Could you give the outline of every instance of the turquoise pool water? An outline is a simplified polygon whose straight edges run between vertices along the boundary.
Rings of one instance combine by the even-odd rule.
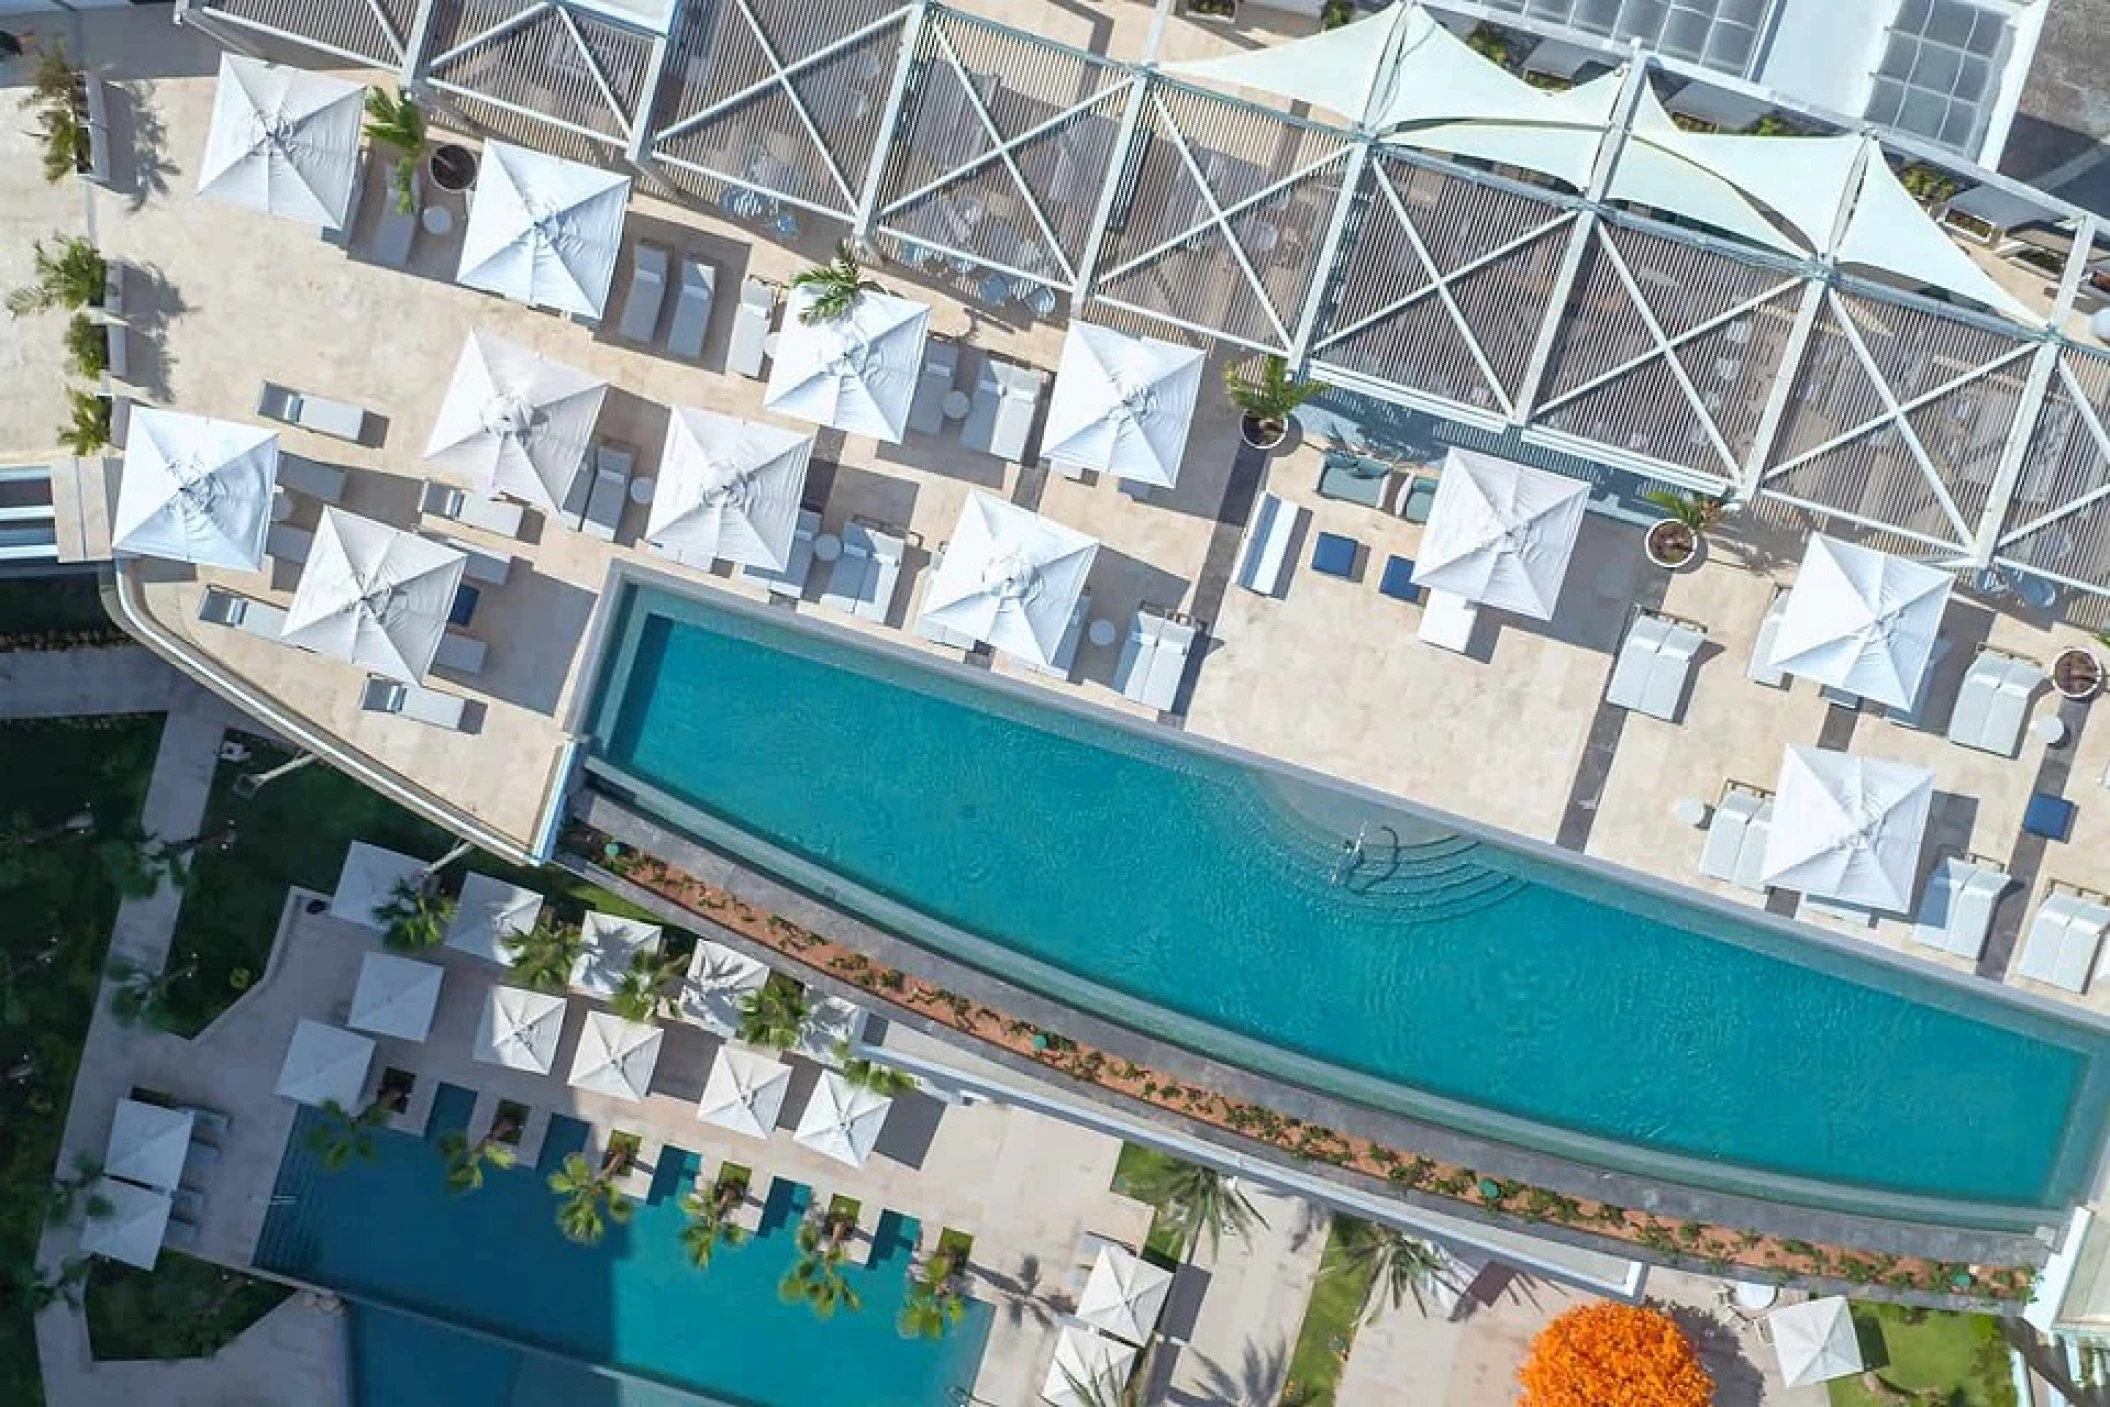
[[[1775,925],[1471,833],[1411,808],[1200,750],[1164,730],[1128,729],[763,613],[632,586],[609,627],[601,680],[586,723],[595,771],[677,826],[905,935],[1021,983],[1226,1060],[1352,1099],[1645,1175],[1848,1208],[2006,1226],[2080,1192],[2095,1161],[2105,1110],[2105,1033],[1952,983],[1831,950]],[[1342,842],[1361,832],[1364,858],[1347,864]],[[1412,746],[1411,718],[1383,746]]]
[[[904,1340],[895,1331],[915,1227],[891,1215],[879,1226],[879,1260],[850,1272],[866,1306],[826,1322],[777,1300],[776,1283],[793,1257],[791,1223],[800,1204],[781,1197],[767,1210],[762,1234],[738,1250],[720,1249],[707,1273],[691,1269],[681,1251],[679,1198],[696,1164],[670,1149],[649,1202],[594,1249],[574,1246],[559,1235],[543,1173],[584,1142],[585,1126],[559,1119],[542,1154],[543,1169],[494,1172],[480,1191],[459,1197],[447,1193],[436,1138],[465,1123],[475,1099],[469,1091],[443,1087],[427,1141],[384,1132],[374,1161],[325,1174],[301,1140],[314,1115],[304,1110],[284,1157],[256,1258],[265,1268],[331,1287],[354,1299],[353,1364],[359,1407],[802,1407],[837,1401],[867,1407],[947,1407],[949,1388],[972,1386],[994,1311],[977,1301],[966,1323],[942,1342]]]

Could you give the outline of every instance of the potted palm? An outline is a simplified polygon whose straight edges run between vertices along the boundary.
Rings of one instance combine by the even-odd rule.
[[[1697,563],[1703,552],[1706,534],[1719,524],[1724,513],[1724,506],[1720,500],[1670,489],[1652,489],[1642,495],[1644,500],[1665,515],[1651,525],[1645,537],[1645,551],[1651,562],[1668,570],[1677,570]]]
[[[368,90],[365,101],[366,114],[365,133],[376,145],[394,150],[399,155],[394,167],[393,180],[397,211],[402,214],[413,214],[417,207],[417,167],[427,136],[427,124],[424,112],[414,99],[400,87],[393,96],[381,88]]]
[[[42,240],[33,243],[32,253],[36,282],[8,293],[4,305],[11,316],[20,317],[57,309],[82,309],[101,304],[107,284],[107,264],[91,241],[77,236],[60,238],[48,245]]]
[[[2093,651],[2084,647],[2072,647],[2062,651],[2055,657],[2051,673],[2051,680],[2055,689],[2062,697],[2078,700],[2090,698],[2103,686],[2104,672],[2101,662]],[[2110,645],[2110,631],[2096,636],[2099,643]]]
[[[1287,436],[1290,416],[1300,407],[1327,388],[1323,382],[1294,380],[1283,357],[1270,354],[1263,359],[1259,375],[1249,379],[1237,365],[1226,367],[1224,375],[1227,396],[1242,413],[1241,432],[1246,444],[1263,452],[1278,448]]]
[[[762,986],[746,993],[739,999],[736,1037],[745,1043],[784,1051],[798,1043],[811,1016],[811,1006],[802,986],[794,980],[773,972]]]
[[[454,912],[453,902],[441,896],[428,880],[405,878],[396,882],[387,901],[373,910],[373,917],[382,925],[384,945],[391,950],[401,952],[420,951],[436,947],[441,943]]]
[[[855,253],[847,241],[839,241],[833,257],[826,262],[800,271],[791,277],[790,287],[808,293],[808,300],[799,313],[800,320],[809,325],[831,322],[849,315],[868,286]]]

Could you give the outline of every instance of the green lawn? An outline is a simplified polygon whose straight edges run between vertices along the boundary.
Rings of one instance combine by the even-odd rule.
[[[101,605],[97,576],[91,572],[64,575],[0,579],[0,637],[55,631],[88,632],[112,640],[125,638]]]
[[[1915,1407],[2016,1407],[2006,1345],[1996,1320],[1988,1316],[1908,1309],[1897,1305],[1855,1303],[1852,1312],[1866,1361],[1888,1385],[1910,1395]],[[1870,1392],[1857,1378],[1830,1383],[1832,1407],[1897,1407],[1899,1399]]]
[[[287,1286],[250,1277],[186,1255],[165,1251],[153,1273],[97,1259],[86,1287],[85,1304],[92,1350],[96,1359],[170,1359],[209,1356],[292,1294]]]
[[[27,846],[0,846],[0,894],[10,919],[0,927],[0,1068],[8,1077],[0,1080],[0,1402],[28,1407],[43,1401],[31,1320],[15,1277],[32,1265],[74,1075],[94,1000],[118,898],[87,837],[63,831]],[[135,824],[162,728],[158,717],[0,725],[0,819],[14,836],[40,833],[89,808],[104,832],[121,832]]]
[[[254,755],[245,762],[219,764],[200,835],[215,836],[231,823],[236,833],[231,848],[198,851],[180,912],[169,969],[188,973],[170,984],[163,1024],[184,1036],[197,1034],[264,972],[288,888],[295,885],[326,893],[333,889],[349,844],[356,838],[428,860],[450,849],[455,838],[319,760],[269,782],[247,800],[234,794],[234,781],[245,772],[264,772],[290,755],[257,739],[245,739]],[[444,883],[454,888],[470,866],[548,893],[555,917],[574,922],[589,906],[640,917],[650,916],[558,869],[526,870],[481,852],[451,867]]]
[[[1143,1145],[1124,1143],[1119,1154],[1111,1189],[1129,1196],[1136,1180],[1147,1175],[1149,1170],[1177,1162],[1171,1155]],[[1177,1265],[1183,1260],[1185,1248],[1179,1231],[1160,1208],[1154,1216],[1145,1251],[1169,1265]]]
[[[1342,1251],[1339,1235],[1341,1219],[1336,1217],[1331,1224],[1306,1315],[1290,1360],[1283,1399],[1284,1407],[1330,1407],[1334,1402],[1339,1375],[1360,1322],[1372,1279],[1368,1270],[1339,1273]]]

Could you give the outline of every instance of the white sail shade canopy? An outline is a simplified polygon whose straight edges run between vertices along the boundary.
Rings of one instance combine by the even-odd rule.
[[[148,1187],[170,1189],[179,1186],[188,1156],[195,1119],[193,1113],[125,1098],[118,1102],[103,1163],[103,1173]]]
[[[561,512],[577,485],[607,390],[606,382],[516,344],[481,332],[472,332],[461,353],[426,449],[426,460],[469,478],[478,491],[488,496],[507,496],[551,512]]]
[[[597,321],[603,315],[620,250],[630,185],[628,176],[501,142],[485,143],[475,197],[464,234],[457,281],[528,305],[553,309]]]
[[[309,70],[276,65],[232,53],[222,53],[205,153],[200,165],[199,194],[332,230],[342,230],[349,220],[359,169],[365,88]]]
[[[257,570],[263,563],[277,476],[279,448],[277,434],[262,428],[149,407],[133,409],[112,532],[115,551],[237,570]]]
[[[925,593],[922,619],[1041,665],[1053,661],[1096,558],[1098,542],[1074,529],[988,494],[972,492],[944,555]]]
[[[1448,451],[1423,536],[1421,559],[1414,573],[1417,584],[1539,620],[1553,617],[1586,506],[1588,485],[1504,459],[1453,447]]]
[[[1199,350],[1149,337],[1132,336],[1085,322],[1073,321],[1067,330],[1042,441],[1042,455],[1053,461],[1099,471],[1137,483],[1168,488],[1176,485],[1200,388],[1205,355]]]
[[[694,566],[724,560],[775,571],[784,570],[790,558],[813,442],[811,435],[699,409],[676,407],[672,411],[645,537],[663,552]]]
[[[1930,663],[1953,583],[1949,572],[1813,533],[1774,636],[1770,662],[1772,667],[1896,708],[1912,707]]]
[[[872,292],[862,294],[841,317],[809,323],[803,317],[815,297],[809,289],[795,288],[791,293],[765,393],[765,407],[821,425],[891,443],[903,440],[928,334],[930,307],[907,299]]]
[[[835,1071],[823,1071],[810,1097],[794,1134],[796,1142],[850,1166],[863,1167],[869,1161],[888,1116],[892,1099],[851,1084]]]
[[[417,682],[432,665],[458,591],[467,559],[462,552],[419,535],[326,506],[282,631],[283,640],[407,682]]]
[[[294,1030],[276,1086],[277,1094],[300,1103],[318,1106],[332,1103],[349,1112],[358,1112],[376,1045],[371,1038],[323,1022],[302,1018]]]
[[[481,1062],[544,1075],[552,1073],[563,1031],[568,1003],[561,995],[495,985],[488,992],[473,1047],[473,1058]]]
[[[1042,1391],[1042,1399],[1056,1407],[1091,1407],[1094,1403],[1112,1400],[1134,1372],[1138,1349],[1072,1323],[1063,1325]]]
[[[663,1031],[654,1024],[627,1020],[605,1011],[589,1011],[584,1021],[568,1080],[572,1087],[638,1103],[646,1099],[663,1043]]]
[[[1933,794],[1933,773],[1921,767],[1814,748],[1790,747],[1786,753],[1760,871],[1764,884],[1883,911],[1901,912],[1909,910]]]
[[[1766,1318],[1784,1382],[1790,1389],[1813,1386],[1829,1380],[1860,1373],[1864,1366],[1847,1299],[1835,1295],[1773,1309]]]
[[[91,1217],[82,1228],[80,1250],[149,1271],[155,1270],[174,1206],[169,1190],[152,1190],[107,1176],[97,1179],[89,1194],[110,1208],[106,1216]]]
[[[1172,1273],[1120,1247],[1108,1245],[1100,1249],[1076,1306],[1076,1317],[1085,1324],[1128,1342],[1142,1346],[1154,1331],[1174,1279]]]
[[[384,952],[369,952],[364,956],[352,998],[347,1024],[355,1029],[412,1042],[423,1042],[429,1034],[443,984],[443,970],[435,965]]]
[[[722,1045],[714,1061],[698,1104],[697,1117],[703,1122],[750,1137],[767,1138],[775,1131],[790,1084],[791,1070],[788,1064],[732,1045]]]

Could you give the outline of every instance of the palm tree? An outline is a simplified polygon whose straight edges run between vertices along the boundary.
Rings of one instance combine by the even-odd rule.
[[[418,103],[400,86],[393,97],[380,88],[369,89],[365,102],[366,115],[365,133],[375,144],[395,149],[400,157],[395,166],[394,189],[397,211],[402,214],[412,214],[416,206],[415,189],[417,161],[427,138],[427,119]]]
[[[1066,1387],[1081,1407],[1145,1407],[1145,1393],[1154,1376],[1152,1366],[1153,1348],[1147,1346],[1138,1356],[1126,1379],[1118,1382],[1110,1382],[1103,1378],[1081,1379],[1065,1367],[1063,1371]]]
[[[845,1253],[839,1237],[829,1234],[818,1221],[808,1220],[800,1224],[796,1236],[798,1257],[779,1283],[779,1298],[785,1303],[805,1303],[819,1319],[831,1319],[838,1309],[861,1310],[862,1300],[843,1272]]]
[[[48,1276],[32,1263],[19,1266],[14,1273],[21,1300],[34,1316],[62,1301],[76,1311],[81,1307],[82,1291],[91,1265],[84,1256],[64,1260],[54,1273]]]
[[[800,320],[808,325],[834,321],[848,314],[867,288],[860,265],[847,241],[839,241],[832,259],[825,263],[800,271],[789,280],[792,288],[808,290],[812,296],[800,313]]]
[[[593,1246],[603,1238],[608,1223],[627,1225],[635,1212],[635,1202],[613,1186],[616,1172],[607,1162],[597,1169],[581,1152],[568,1155],[559,1169],[548,1177],[548,1187],[560,1197],[556,1223],[565,1236],[576,1244]]]
[[[492,1132],[473,1144],[462,1131],[445,1133],[440,1142],[440,1151],[446,1166],[446,1180],[449,1191],[459,1194],[483,1187],[486,1167],[508,1170],[517,1164],[517,1154],[512,1146],[500,1140],[495,1125]]]
[[[1256,445],[1262,439],[1277,443],[1286,431],[1289,416],[1305,403],[1328,388],[1325,383],[1316,381],[1297,381],[1290,375],[1286,360],[1273,354],[1264,357],[1258,378],[1247,378],[1237,365],[1226,366],[1224,376],[1227,397],[1253,424]],[[1260,447],[1272,448],[1271,443]]]
[[[736,1032],[737,1038],[751,1044],[783,1051],[797,1044],[811,1015],[811,1008],[802,986],[793,979],[773,973],[762,986],[743,994],[738,1003],[739,1019]]]
[[[718,1247],[737,1248],[748,1242],[749,1233],[729,1219],[744,1195],[744,1186],[736,1180],[722,1177],[707,1196],[694,1190],[684,1196],[680,1205],[689,1219],[682,1232],[682,1244],[692,1266],[699,1270],[708,1270],[714,1252]]]
[[[112,430],[112,402],[92,391],[71,387],[67,388],[68,420],[56,436],[70,454],[80,457],[91,456],[110,445]]]
[[[897,1332],[904,1338],[939,1339],[963,1321],[966,1313],[966,1300],[951,1256],[942,1252],[931,1257],[922,1276],[912,1279],[902,1308],[897,1318]]]
[[[508,933],[500,940],[510,960],[513,976],[534,990],[561,993],[568,987],[572,971],[581,948],[580,930],[543,917],[526,933]]]
[[[109,1216],[114,1210],[113,1204],[101,1194],[92,1190],[94,1183],[103,1175],[102,1163],[90,1154],[81,1152],[74,1158],[71,1172],[54,1176],[49,1191],[46,1218],[52,1224],[64,1224],[72,1221],[77,1211],[83,1213],[88,1220],[100,1220]]]
[[[375,1130],[386,1125],[391,1115],[385,1106],[377,1102],[366,1106],[354,1115],[333,1099],[321,1105],[321,1121],[310,1127],[303,1138],[304,1146],[318,1154],[324,1171],[340,1171],[354,1160],[370,1161],[376,1157]]]
[[[177,968],[156,972],[119,957],[112,960],[106,972],[115,985],[111,995],[111,1013],[121,1024],[130,1027],[162,1024],[169,1011],[169,999],[174,986],[195,974],[196,963],[187,963]]]
[[[1363,1310],[1372,1319],[1386,1302],[1396,1310],[1409,1298],[1425,1313],[1425,1296],[1440,1287],[1455,1292],[1460,1288],[1452,1282],[1449,1261],[1431,1245],[1390,1226],[1345,1216],[1335,1219],[1335,1238],[1341,1252],[1337,1261],[1324,1272],[1328,1277],[1365,1277],[1369,1286]]]
[[[841,1066],[840,1074],[847,1083],[889,1098],[914,1090],[918,1084],[913,1076],[896,1068],[876,1063],[866,1058],[850,1056],[849,1041],[840,1039],[834,1049]]]
[[[35,283],[9,292],[4,303],[8,312],[15,317],[40,313],[56,308],[80,309],[98,301],[103,295],[107,271],[105,261],[90,240],[76,236],[58,238],[51,246],[39,240],[32,247]]]
[[[454,915],[454,902],[440,895],[427,881],[405,877],[396,882],[387,901],[373,910],[373,918],[382,926],[384,946],[396,951],[420,951],[439,946]]]
[[[678,955],[656,956],[648,950],[634,952],[609,1001],[610,1011],[625,1020],[643,1022],[654,1021],[671,1013],[687,968],[686,959]]]
[[[1181,1233],[1185,1254],[1190,1260],[1205,1237],[1213,1254],[1226,1231],[1245,1239],[1254,1225],[1265,1225],[1265,1219],[1230,1178],[1215,1168],[1171,1158],[1150,1165],[1136,1176],[1130,1188],[1134,1196],[1160,1209]]]

